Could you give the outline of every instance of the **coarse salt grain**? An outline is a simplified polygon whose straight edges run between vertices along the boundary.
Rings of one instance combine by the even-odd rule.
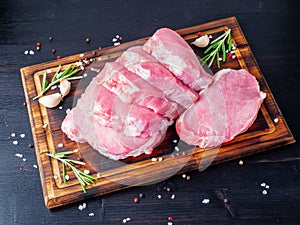
[[[239,163],[239,165],[243,165],[244,164],[243,160],[240,160]]]
[[[174,200],[176,196],[174,195],[176,194],[172,194],[170,198],[173,200]]]
[[[151,158],[152,163],[153,162],[156,162],[157,160],[157,158]]]
[[[178,142],[175,138],[173,141],[173,143],[177,143]]]
[[[74,149],[73,152],[76,153],[80,150],[77,149]]]
[[[89,74],[85,73],[84,72],[83,77],[87,77],[88,75]]]
[[[115,41],[114,46],[116,46],[120,45],[120,42],[116,42]]]
[[[69,175],[65,175],[65,179],[68,180],[70,179]]]
[[[58,179],[58,178],[55,174],[53,177],[55,180]]]
[[[92,217],[94,216],[94,213],[89,213],[89,216]]]
[[[57,145],[59,148],[63,147],[63,143],[60,143]]]
[[[219,59],[218,57],[218,61],[222,61],[222,60],[221,56]]]
[[[207,204],[211,201],[208,199],[203,199],[202,202],[203,204]]]
[[[265,188],[268,189],[271,187],[268,185],[266,185]]]
[[[127,220],[125,219],[122,220],[123,223],[127,223]]]
[[[28,160],[25,158],[21,159],[25,162]]]
[[[163,197],[161,195],[157,195],[157,198],[160,199]]]
[[[132,219],[128,217],[127,216],[126,221],[130,221]]]
[[[23,157],[23,154],[17,153],[16,152],[15,156],[21,158]]]
[[[96,176],[98,177],[96,178],[100,178],[101,176],[102,175],[98,172]]]
[[[266,185],[266,183],[261,183],[260,185],[261,187],[265,187]]]
[[[207,36],[211,39],[212,37],[212,35]]]
[[[62,108],[63,110],[63,106],[62,106],[57,107],[61,110]]]
[[[47,124],[43,124],[42,128],[46,129],[45,128],[49,125]]]
[[[84,209],[86,208],[87,204],[85,203],[83,203],[82,206]]]
[[[57,85],[53,85],[51,88],[51,90],[53,90],[57,88]]]
[[[160,157],[159,156],[158,161],[163,161],[163,159],[164,158]]]
[[[112,42],[116,42],[118,39],[117,38],[113,38],[112,41]]]
[[[21,133],[23,134],[20,134],[21,139],[22,138],[25,138],[25,134]]]
[[[34,168],[38,168],[38,167],[35,163],[33,166]]]
[[[173,222],[168,222],[167,225],[173,225]]]
[[[15,133],[11,133],[11,137],[15,137],[17,135]]]
[[[51,69],[47,69],[46,72],[47,73],[52,73],[52,70]]]
[[[84,54],[80,54],[80,57],[84,57]]]
[[[264,190],[263,189],[262,194],[266,195],[268,193],[266,192],[268,191]]]
[[[34,51],[32,50],[30,50],[29,53],[30,55],[34,55]]]
[[[117,35],[116,34],[116,38],[119,38],[121,36]]]
[[[83,210],[83,206],[81,204],[80,206],[79,204],[78,209],[82,211]]]
[[[236,55],[232,55],[232,59],[236,58]]]
[[[177,146],[174,147],[175,151],[179,152],[177,151],[179,151],[179,147]]]
[[[27,50],[25,50],[24,53],[26,55],[30,52]]]
[[[85,175],[86,174],[90,174],[90,171],[88,170],[84,170]]]
[[[277,123],[278,123],[279,119],[278,118],[274,118],[274,122]]]
[[[67,115],[70,111],[70,109],[67,109],[66,112]]]
[[[18,145],[18,140],[17,142],[16,140],[12,142],[14,145]]]

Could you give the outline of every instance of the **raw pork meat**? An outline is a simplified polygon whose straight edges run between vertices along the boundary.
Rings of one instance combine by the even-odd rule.
[[[199,96],[198,93],[195,92],[181,83],[171,72],[158,62],[155,58],[144,51],[141,46],[135,46],[137,47],[132,47],[126,50],[117,60],[120,64],[124,65],[127,69],[135,73],[148,82],[153,86],[161,90],[169,100],[177,103],[185,109],[187,108],[197,100]]]
[[[155,57],[158,61],[164,65],[179,79],[186,85],[196,91],[199,91],[205,88],[211,83],[213,79],[211,75],[207,73],[201,65],[197,57],[187,42],[178,34],[174,31],[168,28],[161,28],[155,32],[153,36],[144,44],[143,49],[150,54]]]
[[[162,91],[152,86],[148,83],[142,78],[128,70],[123,66],[116,62],[106,63],[102,73],[105,74],[102,85],[109,90],[114,93],[124,102],[138,105],[152,110],[156,113],[171,120],[176,118],[179,116],[178,111],[178,105],[175,103],[168,100]]]
[[[242,69],[241,70],[223,69],[214,75],[214,82],[206,89],[200,93],[200,100],[182,114],[177,121],[176,126],[177,133],[182,140],[191,145],[197,145],[202,148],[209,147],[214,147],[231,140],[237,135],[247,130],[253,123],[263,100],[265,98],[266,94],[260,91],[258,83],[253,75]]]
[[[149,109],[138,105],[124,102],[114,93],[104,87],[105,78],[107,74],[107,68],[102,70],[100,74],[95,77],[86,89],[85,92],[78,101],[76,106],[68,113],[62,124],[62,131],[66,133],[71,140],[82,143],[87,142],[95,149],[103,155],[116,160],[125,158],[131,156],[136,156],[143,153],[150,154],[154,148],[164,136],[168,127],[172,124],[169,120],[160,116]],[[105,65],[110,66],[110,64]]]

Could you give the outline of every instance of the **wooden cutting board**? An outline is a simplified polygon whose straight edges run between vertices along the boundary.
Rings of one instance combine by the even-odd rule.
[[[232,29],[232,36],[233,42],[236,47],[235,54],[243,58],[228,59],[226,63],[222,64],[222,68],[231,68],[235,69],[244,68],[254,75],[257,79],[263,92],[268,93],[253,125],[245,133],[238,136],[230,142],[225,144],[220,148],[208,149],[192,148],[173,140],[178,140],[174,126],[169,129],[164,140],[154,151],[151,155],[144,155],[134,158],[130,158],[120,161],[114,161],[102,156],[85,144],[80,145],[69,140],[60,129],[61,123],[66,115],[66,110],[72,107],[89,82],[104,65],[108,61],[113,61],[129,47],[143,44],[148,38],[144,38],[116,46],[66,57],[62,59],[22,68],[21,73],[37,158],[46,208],[51,208],[116,191],[138,185],[154,183],[174,175],[193,170],[203,170],[210,165],[238,158],[296,142],[286,123],[258,66],[249,46],[235,17],[231,17],[196,26],[182,29],[177,31],[186,41],[190,43],[197,38],[197,31],[215,37],[228,28]],[[64,100],[60,106],[53,109],[47,109],[36,100],[32,100],[41,90],[41,77],[45,71],[50,80],[59,64],[63,68],[82,60],[91,60],[95,62],[80,73],[88,75],[80,81],[72,81],[72,88],[70,93]],[[65,185],[62,178],[62,172],[60,163],[44,154],[47,150],[56,152],[77,149],[81,150],[72,156],[87,163],[79,169],[88,169],[97,180],[95,184],[87,187],[87,194],[83,192],[77,179],[69,171],[70,179]],[[197,55],[201,54],[201,50],[194,48]],[[212,69],[216,73],[217,69],[213,64]],[[179,144],[179,151],[173,150]],[[49,93],[58,91],[53,89]],[[61,142],[64,147],[59,147]]]

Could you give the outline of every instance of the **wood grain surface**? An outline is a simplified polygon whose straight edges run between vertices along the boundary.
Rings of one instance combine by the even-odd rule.
[[[59,106],[54,109],[48,109],[32,98],[41,93],[41,82],[43,74],[46,73],[50,81],[54,75],[57,67],[61,64],[63,69],[81,60],[97,61],[86,67],[81,73],[93,77],[97,75],[96,71],[100,71],[106,62],[114,60],[124,52],[129,47],[143,44],[147,38],[125,43],[116,47],[102,49],[67,57],[57,61],[30,66],[21,69],[22,78],[35,146],[46,207],[51,208],[120,190],[126,188],[161,181],[173,175],[196,170],[204,170],[210,165],[252,154],[284,145],[294,143],[294,138],[287,125],[258,66],[247,42],[235,17],[230,17],[200,25],[182,29],[178,31],[186,41],[191,42],[196,39],[199,30],[203,35],[207,34],[215,37],[226,30],[231,28],[233,42],[236,47],[235,56],[242,56],[242,60],[229,58],[226,63],[222,64],[222,68],[246,69],[257,78],[261,88],[267,95],[256,120],[251,128],[231,141],[216,148],[206,149],[196,148],[192,146],[180,146],[181,151],[177,153],[173,148],[178,145],[173,143],[174,139],[178,140],[174,126],[170,127],[165,138],[159,146],[149,155],[144,154],[138,157],[133,157],[123,160],[121,164],[100,155],[87,144],[80,144],[70,141],[60,129],[62,121],[67,113],[60,113]],[[83,194],[78,180],[73,176],[67,183],[63,182],[61,166],[56,159],[50,159],[45,153],[48,149],[50,152],[69,151],[79,149],[78,157],[87,163],[85,168],[91,171],[95,178],[99,172],[97,182],[87,189],[87,193]],[[85,80],[80,86],[78,81],[73,82],[73,87],[71,92],[64,100],[60,107],[76,105],[76,100],[90,82]],[[162,161],[152,161],[151,159],[161,157]],[[213,72],[217,71],[216,65],[214,65]],[[61,142],[65,147],[58,147]],[[274,122],[275,117],[279,122]]]
[[[130,0],[94,1],[72,0],[68,1],[0,0],[0,151],[0,224],[11,225],[42,225],[123,224],[123,220],[127,218],[131,219],[127,224],[165,225],[169,222],[168,217],[173,216],[173,225],[223,225],[227,224],[254,225],[260,224],[269,225],[279,224],[294,225],[299,224],[300,192],[300,160],[299,142],[249,156],[240,156],[239,158],[210,166],[204,171],[195,170],[179,175],[175,175],[161,182],[129,188],[52,209],[46,209],[43,195],[39,170],[33,166],[38,165],[35,149],[28,146],[33,144],[33,140],[27,108],[22,103],[26,101],[19,68],[56,60],[56,56],[60,55],[64,58],[74,55],[113,45],[112,39],[118,34],[123,37],[122,44],[152,35],[154,31],[161,27],[169,27],[175,30],[233,16],[237,18],[260,69],[272,92],[296,140],[299,139],[300,126],[299,113],[299,93],[300,83],[299,68],[300,62],[299,29],[300,13],[297,1],[268,0],[246,1],[195,0],[185,1],[134,1]],[[63,109],[57,112],[61,118],[69,106],[64,105]],[[23,54],[27,50],[33,50],[35,55]],[[41,49],[36,51],[36,42],[41,42]],[[88,206],[83,210],[78,209],[84,202]],[[201,203],[205,199],[210,199],[208,204]],[[139,198],[139,203],[134,203],[135,196]],[[85,42],[86,37],[90,37],[90,43]],[[23,154],[21,159],[14,154]],[[265,182],[269,188],[261,186]],[[140,193],[144,194],[143,198],[138,197]],[[13,141],[18,141],[18,145],[14,145]],[[21,139],[20,134],[27,135]],[[54,38],[49,42],[49,36]],[[50,51],[56,49],[55,54]],[[15,137],[10,136],[15,132]],[[266,194],[261,193],[266,190]]]

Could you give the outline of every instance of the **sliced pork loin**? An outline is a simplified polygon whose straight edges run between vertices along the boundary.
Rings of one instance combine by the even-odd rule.
[[[116,62],[110,62],[105,65],[103,72],[106,75],[103,82],[101,82],[103,86],[109,90],[114,93],[124,102],[138,105],[152,110],[156,113],[171,120],[176,118],[179,116],[178,111],[178,104],[167,99],[163,92],[148,83],[142,78],[130,71],[120,64]]]
[[[265,93],[261,92],[258,83],[253,75],[244,70],[223,69],[215,74],[213,83],[206,89],[200,93],[200,99],[180,116],[176,124],[176,129],[179,136],[182,140],[191,145],[200,146],[201,148],[210,147],[215,147],[231,140],[237,135],[247,130],[253,123],[261,106],[262,102],[266,95]]]
[[[152,110],[133,103],[123,101],[119,96],[107,89],[103,84],[107,81],[112,81],[106,76],[113,77],[111,73],[107,74],[107,70],[110,64],[106,64],[106,68],[102,70],[100,74],[95,77],[86,89],[84,93],[78,101],[76,106],[68,113],[62,124],[62,130],[68,137],[74,141],[82,143],[87,142],[95,149],[103,155],[116,160],[125,158],[131,156],[136,156],[143,153],[150,154],[154,148],[164,136],[168,127],[172,124],[172,121],[157,114]],[[127,87],[124,87],[123,92],[131,91]],[[121,90],[116,86],[114,91]],[[124,84],[126,80],[123,78]]]
[[[167,69],[161,64],[157,60],[142,49],[142,46],[135,46],[137,47],[132,47],[126,50],[116,61],[123,65],[128,69],[138,75],[145,80],[150,84],[155,87],[161,90],[169,100],[177,103],[185,109],[187,108],[197,100],[199,96],[196,92],[184,85]]]
[[[161,28],[154,33],[152,37],[144,44],[143,49],[150,54],[155,57],[158,61],[164,65],[179,79],[186,85],[196,91],[199,91],[207,87],[212,81],[212,76],[206,72],[200,63],[197,57],[187,42],[178,34],[174,31],[168,28]]]

